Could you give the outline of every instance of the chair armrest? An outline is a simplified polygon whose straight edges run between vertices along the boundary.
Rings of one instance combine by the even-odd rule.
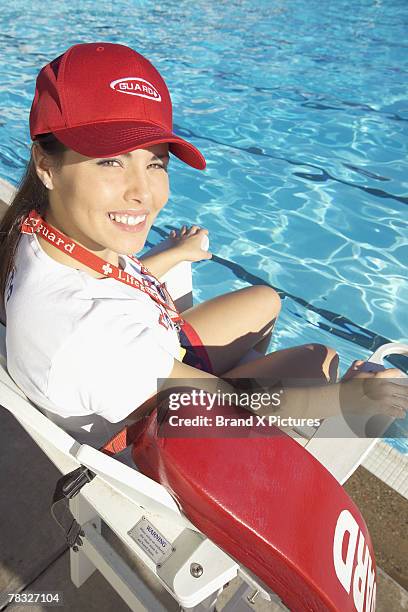
[[[0,220],[2,219],[4,215],[8,208],[8,206],[1,198],[0,201]]]
[[[82,465],[88,468],[119,493],[138,505],[143,506],[146,510],[171,517],[172,521],[185,527],[187,525],[195,531],[199,531],[181,513],[177,504],[169,493],[163,486],[135,469],[124,464],[88,445],[82,444],[78,449],[75,455],[76,460]]]
[[[16,188],[8,181],[0,177],[0,199],[4,200],[5,204],[9,204],[13,196],[16,191]]]

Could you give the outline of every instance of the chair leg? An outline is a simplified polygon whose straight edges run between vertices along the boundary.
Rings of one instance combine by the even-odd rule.
[[[254,612],[257,598],[260,592],[252,586],[247,584],[246,582],[242,582],[232,596],[220,609],[221,612]],[[289,612],[288,608],[283,605],[280,599],[276,594],[271,592],[270,595],[272,600],[267,603],[263,603],[262,610],[267,608],[269,612],[282,612],[286,611]],[[259,599],[262,599],[260,595]],[[215,609],[218,611],[218,607]]]
[[[180,607],[180,611],[185,612],[215,612],[216,608],[215,607],[217,600],[219,594],[221,593],[222,589],[215,592],[199,604],[192,608],[188,608]]]
[[[93,574],[96,568],[83,551],[80,546],[77,552],[70,549],[70,574],[73,584],[78,588]],[[80,493],[70,500],[70,508],[78,523],[82,525],[92,520],[98,533],[101,533],[101,520],[99,516],[95,514],[94,509],[88,504]]]

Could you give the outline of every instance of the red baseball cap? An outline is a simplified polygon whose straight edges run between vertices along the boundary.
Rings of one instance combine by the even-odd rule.
[[[76,44],[42,68],[37,77],[35,94],[30,113],[30,134],[33,141],[40,134],[52,132],[67,147],[88,157],[109,157],[160,143],[169,143],[169,150],[184,162],[197,169],[204,169],[206,165],[205,159],[196,147],[173,133],[172,122],[172,105],[168,88],[156,68],[143,56],[125,45],[101,42]]]

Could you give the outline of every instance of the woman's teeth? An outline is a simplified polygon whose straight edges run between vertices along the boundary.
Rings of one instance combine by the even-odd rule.
[[[139,216],[121,215],[116,214],[112,213],[109,213],[109,215],[110,219],[119,223],[121,223],[129,225],[136,225],[139,223],[144,221],[147,215],[145,214]]]

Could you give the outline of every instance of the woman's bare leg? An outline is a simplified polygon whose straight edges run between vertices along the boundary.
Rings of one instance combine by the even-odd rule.
[[[252,348],[262,354],[266,351],[273,328],[280,311],[280,298],[274,289],[265,285],[248,287],[216,297],[184,311],[182,315],[196,330],[207,350],[215,373],[220,374],[234,367],[245,354]]]
[[[338,365],[338,356],[334,350],[321,344],[310,344],[278,351],[237,367],[238,362],[251,348],[261,353],[266,351],[273,328],[280,311],[280,298],[272,288],[265,285],[249,287],[211,299],[183,312],[182,315],[196,330],[207,350],[215,375],[229,377],[277,379],[290,377],[297,378],[306,378],[333,382],[337,381]]]
[[[337,382],[338,372],[338,356],[335,350],[322,344],[307,344],[299,346],[280,350],[239,366],[233,368],[222,375],[223,378],[247,378],[264,379],[272,384],[282,379],[303,379],[316,380],[316,384],[324,381],[332,383]]]

